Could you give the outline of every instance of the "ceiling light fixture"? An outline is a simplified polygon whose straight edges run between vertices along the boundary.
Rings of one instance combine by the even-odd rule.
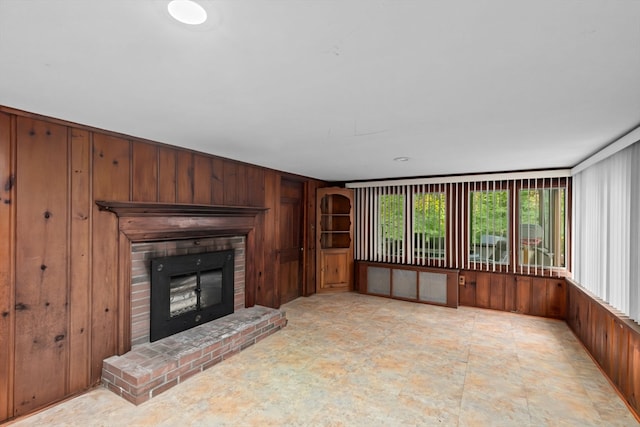
[[[401,162],[405,162],[409,161],[409,157],[404,157],[404,156],[402,157],[397,157],[393,159],[394,161]]]
[[[170,15],[179,22],[190,25],[199,25],[204,23],[207,19],[207,12],[202,6],[195,2],[190,0],[171,0],[167,7]]]

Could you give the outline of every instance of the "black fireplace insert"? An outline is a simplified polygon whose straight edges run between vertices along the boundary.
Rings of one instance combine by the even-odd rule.
[[[150,341],[152,342],[224,316],[234,312],[234,250],[226,250],[199,254],[180,255],[151,259],[151,278]]]

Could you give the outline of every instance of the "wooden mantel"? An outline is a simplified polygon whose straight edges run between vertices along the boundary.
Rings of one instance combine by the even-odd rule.
[[[117,353],[121,355],[131,350],[131,324],[130,320],[131,294],[131,244],[141,242],[242,235],[246,236],[245,307],[254,306],[257,283],[263,272],[256,270],[254,258],[256,253],[256,229],[260,228],[263,221],[258,216],[268,209],[260,207],[249,207],[181,204],[168,204],[141,202],[95,201],[101,212],[109,212],[117,215],[119,233],[118,250],[118,297],[119,303],[117,341]]]
[[[115,212],[119,217],[130,216],[255,216],[260,213],[267,210],[269,208],[257,207],[231,206],[180,204],[174,203],[170,204],[166,203],[138,202],[100,201],[95,201],[100,210]]]
[[[268,209],[261,207],[249,207],[206,205],[149,203],[141,202],[95,201],[101,211],[112,212],[118,216],[119,229],[131,242],[137,242],[159,240],[172,240],[186,238],[232,235],[245,235],[252,231],[255,226],[255,217]]]

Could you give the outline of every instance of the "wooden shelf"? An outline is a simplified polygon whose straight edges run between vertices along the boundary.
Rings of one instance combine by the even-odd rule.
[[[352,239],[353,227],[353,195],[352,190],[343,188],[320,188],[317,193],[317,205],[318,209],[317,216],[317,254],[316,269],[317,273],[316,288],[317,292],[342,292],[351,290],[353,286],[353,243]]]

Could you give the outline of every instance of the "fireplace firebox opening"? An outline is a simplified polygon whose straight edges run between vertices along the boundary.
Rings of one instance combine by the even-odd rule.
[[[234,250],[226,250],[206,253],[171,256],[151,259],[151,280],[150,341],[153,342],[163,338],[230,314],[234,312]]]

